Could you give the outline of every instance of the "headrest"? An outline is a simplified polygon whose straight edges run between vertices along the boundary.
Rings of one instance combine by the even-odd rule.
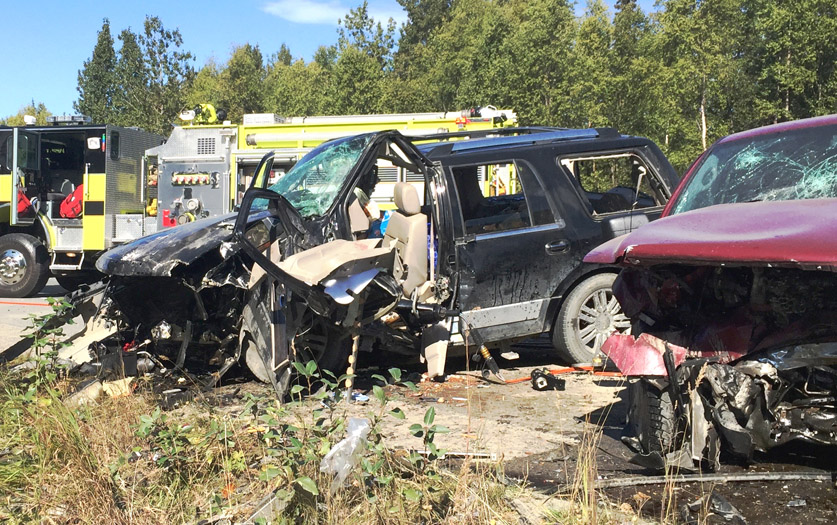
[[[394,201],[398,210],[405,215],[410,216],[420,213],[421,207],[417,190],[412,184],[405,182],[397,182],[394,187]]]

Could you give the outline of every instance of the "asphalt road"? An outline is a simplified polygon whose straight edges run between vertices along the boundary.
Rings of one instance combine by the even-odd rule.
[[[55,279],[50,279],[41,293],[34,297],[26,298],[0,298],[0,354],[20,340],[27,327],[31,325],[30,315],[42,315],[50,313],[47,297],[61,297],[67,292],[59,285]]]

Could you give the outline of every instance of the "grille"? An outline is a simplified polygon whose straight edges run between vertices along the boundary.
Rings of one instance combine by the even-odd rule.
[[[378,177],[381,182],[394,183],[398,181],[398,169],[394,167],[378,167]]]
[[[197,155],[215,155],[215,144],[216,146],[215,138],[197,138]]]

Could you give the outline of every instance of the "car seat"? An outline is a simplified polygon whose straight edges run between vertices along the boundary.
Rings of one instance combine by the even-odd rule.
[[[394,247],[397,253],[393,275],[402,285],[402,290],[406,296],[410,296],[417,287],[425,283],[428,277],[427,217],[421,213],[421,207],[417,189],[412,185],[405,182],[395,183],[394,192],[394,200],[397,210],[391,214],[383,239],[383,247]]]

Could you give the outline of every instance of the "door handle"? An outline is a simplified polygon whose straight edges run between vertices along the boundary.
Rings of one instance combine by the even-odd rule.
[[[569,241],[565,239],[560,240],[548,243],[545,246],[545,250],[547,254],[554,254],[565,253],[570,250],[570,245]]]

